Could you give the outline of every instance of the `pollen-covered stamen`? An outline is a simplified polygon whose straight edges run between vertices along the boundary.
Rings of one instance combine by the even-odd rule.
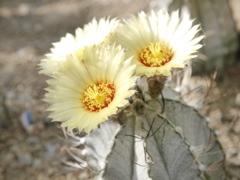
[[[114,97],[115,93],[115,88],[113,84],[108,82],[104,82],[106,81],[102,82],[99,82],[90,84],[86,89],[83,96],[83,103],[85,104],[85,108],[90,111],[95,112],[97,112],[106,107],[111,103]]]
[[[169,46],[170,45],[168,45],[164,43],[156,42],[154,43],[149,44],[151,45],[146,46],[141,50],[139,54],[139,58],[140,62],[146,66],[151,67],[158,67],[162,66],[171,60],[173,56],[173,52]]]

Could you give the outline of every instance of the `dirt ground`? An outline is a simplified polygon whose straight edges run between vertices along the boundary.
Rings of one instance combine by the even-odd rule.
[[[1,125],[0,146],[0,180],[49,180],[82,179],[88,175],[78,172],[71,172],[65,170],[61,161],[66,158],[66,154],[61,149],[63,133],[55,124],[50,122],[45,111],[47,105],[41,100],[44,96],[45,81],[48,78],[37,73],[38,64],[51,47],[51,43],[57,41],[68,32],[72,34],[77,27],[81,27],[88,22],[94,17],[98,19],[103,16],[109,16],[122,18],[128,17],[130,13],[135,13],[141,10],[148,11],[150,0],[120,0],[116,1],[100,0],[6,0],[0,0],[0,121]],[[214,129],[222,146],[226,153],[226,166],[229,172],[228,179],[235,180],[240,179],[240,123],[239,119],[240,115],[239,111],[240,103],[240,60],[226,70],[222,79],[215,82],[211,92],[208,98],[208,103],[201,111],[204,115],[208,116],[211,120],[209,125]],[[20,120],[26,112],[30,112],[32,116],[32,126],[27,130],[23,126]],[[230,1],[237,4],[237,1]],[[194,77],[201,79],[203,77]]]

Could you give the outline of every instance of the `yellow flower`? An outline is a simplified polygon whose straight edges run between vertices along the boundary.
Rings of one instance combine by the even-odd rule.
[[[199,32],[199,25],[192,26],[192,21],[188,17],[183,19],[179,19],[178,11],[174,12],[170,15],[166,12],[162,11],[155,13],[152,11],[149,15],[142,12],[137,16],[131,16],[122,26],[117,29],[115,39],[117,43],[122,45],[126,50],[126,56],[129,57],[133,56],[132,64],[136,64],[135,74],[140,76],[145,75],[149,77],[156,75],[162,75],[167,76],[171,75],[172,68],[182,68],[185,66],[184,61],[196,57],[193,53],[195,53],[202,45],[198,43],[202,40],[204,36],[200,36],[195,39],[195,35]]]
[[[113,33],[118,25],[118,20],[115,19],[111,20],[103,18],[98,21],[94,18],[90,23],[86,24],[83,28],[77,28],[75,32],[75,37],[71,34],[66,34],[66,36],[61,38],[60,41],[61,42],[53,43],[54,48],[51,48],[51,53],[45,55],[46,57],[47,58],[43,59],[39,65],[40,69],[39,73],[50,75],[56,74],[59,70],[59,65],[65,61],[66,59],[66,55],[73,54],[75,54],[81,61],[83,52],[83,50],[85,46],[87,46],[101,43],[108,44]]]
[[[49,117],[55,121],[62,122],[62,127],[68,127],[68,131],[77,128],[79,131],[84,130],[88,133],[93,129],[97,127],[98,124],[107,120],[109,116],[117,113],[118,109],[128,104],[127,98],[133,95],[135,91],[129,89],[135,85],[136,77],[133,75],[135,66],[131,64],[131,58],[125,60],[125,55],[123,49],[119,46],[111,45],[113,46],[86,46],[83,51],[83,59],[86,63],[79,61],[75,54],[67,56],[67,60],[61,64],[60,71],[51,79],[47,81],[49,86],[44,100],[49,104],[48,110],[52,112]]]

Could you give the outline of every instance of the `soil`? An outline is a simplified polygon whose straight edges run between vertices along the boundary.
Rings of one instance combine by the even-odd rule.
[[[36,1],[28,0],[0,0],[0,122],[1,126],[0,147],[0,180],[47,180],[84,179],[89,178],[87,172],[83,171],[71,171],[67,170],[62,162],[67,157],[65,152],[62,147],[63,143],[62,139],[63,135],[62,130],[47,117],[48,113],[46,112],[47,104],[42,101],[45,91],[47,77],[43,75],[38,75],[38,64],[52,46],[52,42],[56,42],[67,33],[73,33],[77,27],[81,27],[88,22],[94,17],[99,18],[105,16],[124,18],[128,17],[131,13],[135,14],[141,10],[148,11],[150,0],[118,0],[114,1],[104,0],[40,0]],[[240,67],[240,63],[236,62],[233,66],[227,69],[222,79],[214,82],[201,113],[207,116],[211,119],[209,125],[218,134],[218,138],[226,154],[226,166],[229,173],[228,178],[232,180],[240,180],[240,123],[239,119],[240,115],[239,111],[240,103],[240,81],[239,77]],[[31,114],[32,124],[26,128],[22,124],[21,119],[24,120],[26,112]],[[203,81],[211,78],[205,77],[192,77]],[[237,4],[237,1],[232,0],[231,2]]]

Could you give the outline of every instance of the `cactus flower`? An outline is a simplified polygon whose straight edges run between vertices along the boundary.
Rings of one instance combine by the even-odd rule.
[[[68,55],[66,61],[60,65],[58,73],[51,79],[47,81],[49,86],[44,100],[50,105],[48,109],[52,113],[48,116],[55,121],[62,122],[61,127],[66,127],[70,130],[77,128],[79,131],[84,130],[88,133],[95,128],[101,123],[109,119],[108,117],[117,113],[118,109],[128,104],[127,98],[133,95],[135,91],[129,89],[135,85],[136,77],[133,75],[135,66],[131,64],[131,58],[125,60],[124,50],[120,46],[116,47],[115,45],[107,46],[100,45],[102,46],[86,46],[83,50],[82,58],[85,63],[79,60],[76,54]]]
[[[115,19],[109,20],[109,18],[103,18],[98,21],[94,18],[91,22],[87,24],[82,28],[77,28],[75,32],[75,36],[71,34],[67,33],[66,36],[61,38],[59,42],[53,43],[54,47],[50,49],[51,53],[44,55],[47,57],[41,61],[39,70],[40,69],[39,73],[45,74],[51,76],[59,71],[59,64],[60,64],[66,60],[66,55],[75,53],[74,54],[80,59],[82,58],[82,53],[83,49],[85,46],[94,45],[101,43],[108,44],[109,41],[118,24],[118,20]]]
[[[183,68],[186,60],[196,57],[197,56],[192,54],[202,47],[202,45],[198,43],[203,39],[204,36],[195,37],[200,30],[199,25],[192,26],[192,21],[188,17],[181,19],[177,10],[169,15],[167,12],[161,10],[156,13],[152,11],[151,13],[147,14],[143,12],[139,13],[138,16],[132,16],[127,20],[117,29],[115,38],[114,38],[117,43],[122,45],[126,50],[126,56],[129,57],[133,56],[132,64],[136,64],[135,74],[140,76],[145,75],[149,77],[156,75],[170,76],[172,68]]]

